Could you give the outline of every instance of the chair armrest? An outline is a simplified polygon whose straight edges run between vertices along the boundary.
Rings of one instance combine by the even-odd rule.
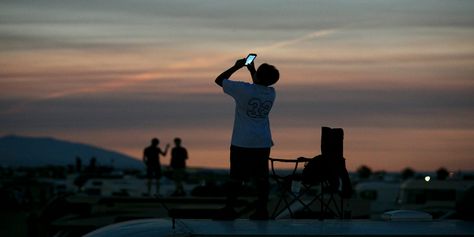
[[[307,162],[313,159],[313,158],[300,157],[296,159],[300,162]]]
[[[293,163],[298,161],[298,159],[287,159],[273,158],[269,158],[270,161],[274,162],[274,161],[278,162]]]

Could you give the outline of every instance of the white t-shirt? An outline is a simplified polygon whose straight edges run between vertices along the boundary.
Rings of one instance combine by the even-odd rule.
[[[224,79],[222,84],[224,92],[234,98],[236,104],[234,124],[231,144],[235,146],[250,148],[269,148],[273,145],[268,116],[275,99],[275,88],[261,85]]]

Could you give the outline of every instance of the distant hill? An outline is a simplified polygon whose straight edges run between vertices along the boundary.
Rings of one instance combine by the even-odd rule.
[[[97,158],[98,165],[105,165],[110,166],[112,163],[115,168],[135,168],[144,169],[142,162],[131,157],[120,153],[89,145],[77,143],[45,137],[27,137],[11,135],[0,137],[0,165],[5,166],[25,166],[30,167],[34,166],[57,165],[74,165],[76,157],[81,157],[83,165],[87,165],[92,156]]]

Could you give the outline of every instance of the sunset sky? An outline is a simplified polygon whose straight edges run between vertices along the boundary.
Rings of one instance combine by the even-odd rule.
[[[453,171],[474,169],[474,0],[363,0],[359,1],[265,0],[176,0],[170,1],[148,0],[105,0],[75,1],[53,0],[0,0],[0,135],[46,136],[94,145],[118,151],[139,159],[152,137],[159,137],[163,146],[180,136],[190,155],[189,166],[226,168],[233,121],[234,103],[214,82],[215,77],[250,52],[257,53],[256,65],[266,62],[276,65],[282,76],[276,87],[277,98],[270,118],[275,145],[272,150],[272,157],[293,158],[301,156],[312,157],[320,153],[320,126],[340,127],[345,129],[345,155],[350,171],[366,164],[374,170],[399,171],[408,166],[416,170],[434,170],[443,166]],[[232,79],[249,81],[248,72],[242,69]],[[164,165],[169,163],[169,156],[163,159]]]

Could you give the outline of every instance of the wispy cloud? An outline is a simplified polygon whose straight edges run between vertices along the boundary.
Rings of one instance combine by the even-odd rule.
[[[306,41],[314,40],[314,39],[326,37],[331,35],[337,33],[338,30],[334,29],[329,29],[327,30],[323,30],[315,31],[299,37],[278,42],[272,44],[268,46],[256,49],[258,51],[265,51],[277,49],[287,47],[305,42]]]
[[[197,56],[183,59],[178,61],[172,62],[167,65],[161,66],[161,69],[154,71],[139,72],[132,75],[124,75],[112,81],[98,82],[92,86],[75,88],[52,92],[45,95],[41,95],[37,98],[31,101],[15,106],[16,108],[3,112],[6,113],[18,112],[19,108],[23,108],[33,101],[37,101],[58,99],[70,96],[75,96],[83,94],[88,94],[115,91],[119,91],[123,88],[153,80],[157,80],[182,76],[182,71],[209,69],[212,68],[222,66],[222,63],[236,59],[236,55],[222,54],[207,56]],[[264,47],[256,48],[252,51],[258,52],[262,52],[274,50],[280,48],[290,47],[300,43],[328,36],[338,31],[332,29],[330,30],[322,30],[313,32],[294,38],[276,42]]]

